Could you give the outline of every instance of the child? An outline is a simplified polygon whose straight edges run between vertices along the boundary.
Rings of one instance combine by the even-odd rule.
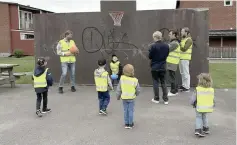
[[[204,137],[205,135],[210,133],[208,125],[207,113],[209,113],[213,112],[214,102],[214,88],[212,88],[212,79],[210,75],[206,73],[200,73],[202,74],[198,75],[198,86],[196,87],[196,91],[192,97],[192,99],[191,103],[196,110],[196,124],[195,135],[197,135],[200,137]]]
[[[119,101],[121,97],[123,101],[124,113],[125,128],[128,129],[130,129],[134,127],[133,117],[134,109],[134,104],[136,96],[138,96],[140,92],[140,87],[138,81],[138,79],[134,77],[134,67],[130,64],[128,64],[124,66],[123,70],[123,74],[117,87],[117,98]]]
[[[110,63],[110,75],[114,74],[118,75],[118,76],[117,80],[112,80],[112,83],[114,87],[115,81],[119,82],[122,72],[122,66],[119,60],[118,61],[118,57],[114,54],[112,55],[112,59]]]
[[[94,71],[94,78],[96,86],[96,89],[98,93],[99,105],[99,114],[102,114],[107,115],[107,107],[110,101],[110,95],[108,89],[108,84],[112,91],[113,89],[113,87],[108,73],[105,69],[106,61],[105,59],[100,59],[102,60],[98,60],[98,62],[99,68]]]
[[[37,61],[37,66],[34,71],[34,74],[32,78],[34,82],[34,86],[37,97],[36,110],[36,115],[39,115],[37,116],[42,117],[42,113],[45,113],[49,112],[52,110],[48,108],[47,109],[48,98],[47,100],[48,92],[48,88],[53,85],[53,80],[51,74],[46,67],[47,63],[45,59],[46,58],[39,58]],[[42,112],[41,112],[40,108],[41,104],[42,97],[43,99],[43,107]]]

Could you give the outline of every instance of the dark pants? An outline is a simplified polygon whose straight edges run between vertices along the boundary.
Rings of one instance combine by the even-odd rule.
[[[159,81],[161,84],[161,86],[163,94],[163,99],[165,102],[168,101],[168,96],[167,98],[168,93],[165,79],[166,71],[151,71],[153,80],[153,84],[154,98],[157,101],[159,101]]]
[[[102,110],[106,110],[108,105],[110,101],[110,95],[108,91],[104,92],[98,92],[99,105],[99,109]]]
[[[46,91],[42,93],[37,93],[37,99],[36,106],[36,110],[39,110],[41,105],[41,101],[43,97],[43,110],[47,109],[47,105],[48,99],[47,100],[48,92]]]
[[[174,94],[178,92],[178,86],[176,78],[176,72],[171,70],[168,70],[168,72],[169,76],[168,76],[170,84],[171,84],[171,88],[170,92]]]

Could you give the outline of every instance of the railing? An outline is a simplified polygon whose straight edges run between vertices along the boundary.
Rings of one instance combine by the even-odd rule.
[[[209,58],[212,59],[236,59],[236,47],[209,47]]]

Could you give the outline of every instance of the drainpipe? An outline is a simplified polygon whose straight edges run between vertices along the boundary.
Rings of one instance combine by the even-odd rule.
[[[221,60],[223,57],[223,36],[221,36]]]

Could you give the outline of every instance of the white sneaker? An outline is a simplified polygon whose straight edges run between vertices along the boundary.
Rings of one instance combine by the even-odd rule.
[[[168,102],[164,102],[165,105],[168,105]]]
[[[168,96],[174,96],[178,95],[178,93],[172,94],[174,93],[168,92]]]
[[[152,102],[158,104],[159,102],[160,101],[156,101],[153,97]]]

